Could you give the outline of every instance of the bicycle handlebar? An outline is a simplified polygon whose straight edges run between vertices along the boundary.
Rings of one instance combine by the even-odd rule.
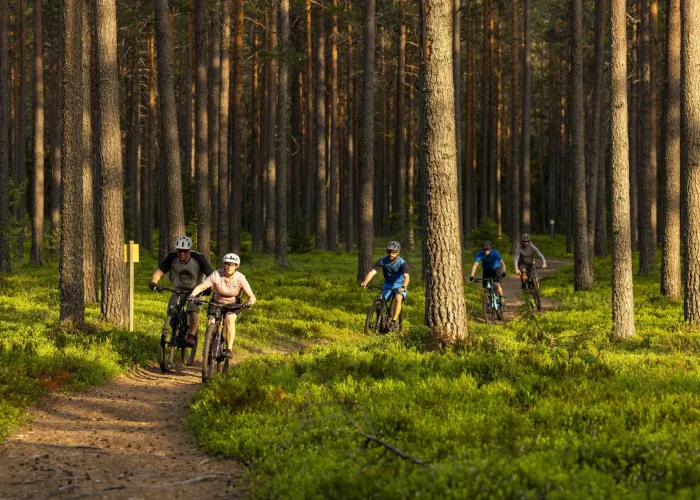
[[[204,304],[207,304],[211,306],[221,308],[225,308],[231,310],[238,310],[246,308],[251,308],[251,304],[248,302],[240,304],[241,303],[227,304],[223,304],[211,301],[200,299],[195,299],[193,302],[195,305],[200,306]]]
[[[158,287],[154,290],[159,292],[160,293],[164,291],[169,291],[175,293],[179,296],[185,295],[189,295],[191,292],[180,291],[173,289],[165,287]]]

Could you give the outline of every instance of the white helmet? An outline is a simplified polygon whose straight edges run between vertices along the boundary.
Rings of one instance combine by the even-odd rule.
[[[174,246],[176,250],[185,250],[190,251],[192,248],[193,244],[192,239],[186,236],[181,236],[175,241]]]
[[[223,262],[226,263],[234,263],[238,265],[240,265],[240,258],[237,254],[233,253],[227,253],[223,258]]]

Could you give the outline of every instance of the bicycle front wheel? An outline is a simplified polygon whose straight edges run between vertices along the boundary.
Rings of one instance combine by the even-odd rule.
[[[541,311],[541,300],[539,284],[538,280],[534,279],[536,280],[533,280],[533,292],[532,292],[536,307],[537,311]]]
[[[376,300],[369,308],[366,318],[364,330],[365,334],[374,333],[380,333],[384,320],[384,306],[380,300]]]
[[[215,338],[217,329],[215,324],[212,324],[207,327],[203,346],[202,365],[202,381],[204,382],[209,378],[210,378],[213,372],[213,365],[216,363],[213,352],[215,348]]]
[[[499,321],[503,321],[503,302],[501,297],[495,298],[497,297],[494,297],[497,302],[496,315]]]
[[[487,323],[490,321],[491,305],[491,297],[489,291],[485,290],[483,295],[482,306],[484,319]]]

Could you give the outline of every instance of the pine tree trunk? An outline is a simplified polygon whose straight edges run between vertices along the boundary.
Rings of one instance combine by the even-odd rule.
[[[598,178],[600,159],[604,154],[601,140],[603,127],[602,122],[602,108],[604,96],[603,91],[605,47],[605,41],[607,10],[607,0],[596,0],[595,21],[595,67],[592,120],[590,139],[590,164],[586,168],[588,178],[587,187],[587,216],[588,228],[587,226],[589,251],[593,253],[595,249],[597,220]]]
[[[60,220],[59,216],[60,212],[61,170],[61,159],[62,115],[62,70],[63,72],[62,51],[60,45],[56,50],[57,54],[56,69],[56,78],[54,84],[54,121],[51,170],[50,203],[51,237],[50,240],[50,257],[53,259],[59,257],[60,232]]]
[[[629,130],[628,133],[629,137],[630,204],[630,225],[632,249],[637,251],[638,247],[638,229],[639,222],[638,199],[638,192],[639,192],[637,179],[638,175],[640,158],[639,151],[639,128],[638,124],[639,112],[639,90],[640,86],[639,77],[640,68],[639,59],[639,35],[637,23],[632,23],[632,54],[631,59],[635,72],[629,82],[630,88]]]
[[[495,19],[497,7],[497,2],[492,0],[489,11],[488,30],[488,50],[489,68],[488,79],[489,91],[488,112],[488,156],[487,171],[488,180],[487,184],[488,188],[488,210],[489,216],[495,223],[496,219],[496,165],[497,157],[496,142],[497,138],[496,121],[496,88],[495,84],[497,69],[496,64],[495,41]]]
[[[462,209],[463,203],[461,187],[463,181],[462,176],[462,154],[461,131],[461,69],[460,65],[461,59],[461,16],[462,0],[452,0],[452,28],[453,74],[455,127],[456,141],[456,157],[458,177],[458,192],[460,212],[459,211],[460,223],[460,236],[462,229]],[[403,204],[403,198],[396,202],[400,205]],[[406,160],[397,160],[397,166],[399,161],[404,161]],[[404,42],[404,53],[405,51],[405,40]]]
[[[492,0],[484,0],[483,5],[483,41],[482,64],[482,85],[481,90],[482,94],[482,98],[480,146],[480,157],[478,177],[478,183],[480,187],[477,192],[479,196],[479,207],[478,222],[481,223],[485,217],[490,216],[488,199],[489,173],[489,125],[490,93],[491,87],[489,78],[490,74],[489,25],[488,21],[490,16],[490,7]]]
[[[210,198],[209,157],[208,140],[209,136],[207,106],[208,102],[206,40],[207,21],[205,0],[196,0],[194,14],[195,32],[194,36],[195,52],[195,151],[196,179],[195,188],[197,220],[197,241],[198,251],[209,259],[211,251],[210,214]]]
[[[408,153],[406,169],[406,198],[407,202],[406,211],[406,242],[409,251],[414,251],[415,247],[415,237],[414,230],[415,224],[413,220],[414,216],[414,208],[415,202],[414,198],[415,184],[415,143],[414,134],[415,128],[413,119],[414,113],[414,85],[410,85],[409,90],[408,115],[407,145],[406,149]],[[467,197],[465,205],[471,207],[471,201]],[[469,122],[467,122],[467,128],[469,128]]]
[[[8,136],[10,112],[10,92],[8,84],[9,78],[8,64],[9,54],[8,46],[9,10],[7,0],[0,0],[0,234],[5,235],[9,233],[10,220],[9,207],[9,181],[10,177],[9,150],[10,145]],[[8,239],[3,236],[0,240],[0,272],[11,272],[10,253]]]
[[[268,21],[270,29],[268,36],[268,49],[270,56],[267,69],[267,83],[266,121],[266,181],[265,186],[266,192],[265,199],[266,203],[265,216],[265,252],[274,253],[276,240],[275,231],[275,214],[276,206],[275,199],[277,178],[276,177],[276,135],[277,109],[277,88],[276,84],[277,74],[277,7],[274,3],[270,8]]]
[[[639,124],[641,157],[639,173],[639,270],[640,274],[649,274],[655,266],[655,254],[656,242],[652,220],[652,212],[656,210],[653,198],[655,198],[654,184],[652,180],[652,164],[656,149],[653,145],[656,139],[651,130],[656,118],[651,113],[656,109],[652,102],[652,73],[650,57],[650,13],[649,0],[641,0],[642,23],[641,28],[642,32],[640,49],[641,87]]]
[[[352,70],[353,66],[352,50],[353,46],[353,30],[352,23],[350,20],[347,25],[347,40],[346,63],[348,73],[346,85],[346,160],[344,168],[345,176],[345,188],[346,222],[345,226],[346,252],[350,252],[354,249],[355,231],[355,207],[353,202],[355,194],[353,169],[355,153],[354,142],[355,144],[354,125],[354,91]],[[348,14],[352,13],[352,0],[347,0],[346,5]]]
[[[231,5],[232,0],[221,0],[222,4],[221,13],[222,17],[220,29],[221,33],[221,56],[219,110],[219,158],[218,191],[216,205],[218,210],[217,221],[217,246],[218,252],[221,256],[230,251],[229,238],[229,172],[228,149],[229,121],[230,73],[230,59]]]
[[[140,52],[137,38],[132,45],[132,51],[131,79],[129,114],[129,126],[128,145],[126,149],[128,155],[127,162],[127,177],[128,217],[126,224],[129,239],[140,242],[140,188],[138,181],[141,157],[140,124],[141,120],[140,105],[140,87],[139,68]]]
[[[19,69],[18,73],[19,97],[19,103],[16,113],[17,127],[15,164],[16,182],[15,188],[19,190],[19,203],[17,209],[17,218],[19,225],[16,242],[16,257],[22,261],[25,235],[25,223],[27,202],[26,149],[26,118],[27,112],[26,108],[27,78],[25,46],[27,40],[25,27],[26,7],[25,0],[19,0],[19,8],[17,16],[18,28],[18,56]]]
[[[166,235],[165,240],[161,239],[164,244],[159,253],[164,253],[177,237],[185,234],[185,230],[180,163],[180,150],[178,142],[178,130],[176,108],[173,65],[173,54],[169,29],[169,16],[168,0],[155,0],[155,16],[158,84],[158,94],[160,98],[160,119],[163,141],[160,147],[162,157],[161,162],[165,178],[164,189],[165,198],[162,202],[166,208],[165,213],[165,224],[159,229]]]
[[[230,247],[233,252],[239,253],[241,249],[242,216],[243,204],[243,187],[245,180],[245,173],[244,146],[242,130],[243,116],[242,100],[243,90],[243,19],[244,15],[243,6],[243,0],[234,0],[233,27],[233,56],[232,73],[233,93],[231,105],[231,116],[233,132],[231,155],[231,176],[232,180],[231,193],[231,213],[227,215],[230,220]]]
[[[374,156],[374,85],[376,34],[375,16],[376,0],[365,0],[363,31],[363,52],[362,56],[363,66],[362,90],[360,116],[360,129],[359,182],[358,257],[358,266],[357,281],[361,281],[372,268],[374,244],[373,221],[374,206],[373,200]]]
[[[510,200],[510,211],[509,215],[510,223],[511,238],[513,242],[519,241],[520,234],[520,137],[519,92],[519,49],[520,45],[519,24],[520,17],[519,12],[518,0],[512,0],[512,29],[511,54],[512,63],[511,80],[511,170],[512,196]]]
[[[612,182],[611,186],[612,204],[612,252],[615,257],[612,261],[612,313],[615,331],[615,335],[621,338],[629,338],[635,335],[633,290],[629,198],[629,173],[627,91],[627,50],[626,27],[626,0],[611,0],[611,100],[611,122]]]
[[[119,326],[126,326],[128,322],[127,291],[123,260],[124,223],[123,218],[123,172],[119,107],[119,88],[118,69],[114,63],[117,59],[117,24],[115,0],[95,0],[95,28],[97,48],[97,66],[98,114],[99,129],[97,132],[99,139],[98,153],[101,176],[101,210],[103,250],[102,255],[102,285],[101,310],[103,318]]]
[[[680,8],[681,20],[681,173],[682,198],[683,249],[685,273],[684,288],[684,314],[685,320],[695,325],[700,324],[700,3],[694,0],[681,0]]]
[[[156,186],[159,184],[157,175],[156,156],[156,129],[157,125],[156,106],[156,75],[155,52],[155,41],[153,35],[149,35],[147,40],[148,70],[148,92],[147,109],[148,123],[147,138],[148,150],[145,180],[143,184],[145,189],[142,195],[142,199],[144,203],[144,234],[142,238],[146,249],[153,250],[153,233],[155,226],[155,219],[156,215],[155,204]]]
[[[399,26],[397,50],[397,77],[396,100],[396,140],[395,169],[396,189],[392,199],[393,203],[392,210],[397,217],[396,233],[404,240],[406,227],[404,202],[405,195],[404,188],[405,184],[406,152],[405,96],[406,74],[406,26],[403,0],[399,0]],[[454,16],[459,19],[459,0],[453,0]],[[456,103],[460,101],[458,86],[455,90]],[[459,64],[455,63],[455,75],[459,76]],[[455,43],[458,51],[459,44],[458,33]],[[459,113],[458,106],[455,110],[456,118]],[[460,140],[459,135],[456,142]]]
[[[194,25],[193,16],[188,14],[187,25],[189,42],[187,47],[185,69],[185,124],[184,141],[185,147],[184,152],[185,156],[184,160],[184,164],[187,174],[187,179],[188,185],[185,191],[189,194],[193,193],[195,178],[195,161],[194,157],[195,143],[194,132],[195,128],[194,103],[194,74],[195,54]]]
[[[34,0],[33,5],[34,29],[34,77],[33,100],[33,169],[34,173],[32,215],[32,241],[30,255],[30,261],[36,265],[44,265],[44,180],[44,121],[43,45],[42,7],[41,0]]]
[[[606,157],[605,153],[607,145],[606,137],[601,139],[599,150],[604,154],[600,154],[598,158],[598,169],[597,180],[598,186],[597,191],[596,212],[595,256],[604,258],[607,254],[607,186],[606,173],[608,169]],[[607,127],[603,127],[601,134],[608,131]]]
[[[218,235],[219,160],[220,111],[221,79],[221,35],[220,0],[216,0],[215,4],[216,8],[209,12],[210,16],[209,88],[208,119],[209,172],[210,186],[210,203],[209,207],[211,220],[210,227],[210,233],[214,240],[214,246],[213,250],[220,258],[224,255],[216,239]]]
[[[258,125],[260,121],[260,110],[259,103],[263,101],[259,97],[260,93],[259,76],[259,37],[258,30],[254,27],[253,36],[253,54],[251,95],[251,110],[250,114],[251,126],[251,141],[250,160],[252,200],[250,204],[251,214],[252,252],[257,253],[260,251],[261,243],[261,236],[262,228],[259,222],[260,218],[259,210],[257,209],[260,197],[260,151],[261,147],[259,130]]]
[[[82,174],[83,148],[82,131],[83,115],[82,102],[83,96],[81,75],[83,15],[84,0],[62,0],[62,13],[63,25],[61,31],[62,35],[63,63],[63,114],[64,122],[62,142],[63,176],[63,188],[61,192],[61,234],[59,278],[60,320],[79,326],[84,322],[83,266],[83,231]]]
[[[530,161],[530,144],[531,140],[530,131],[530,127],[532,100],[532,90],[531,86],[532,76],[531,45],[531,30],[530,23],[531,13],[530,0],[524,0],[523,11],[524,26],[523,27],[524,42],[523,55],[524,68],[523,75],[523,95],[522,100],[523,104],[522,125],[522,159],[521,182],[521,204],[522,208],[521,219],[521,231],[524,233],[529,233],[531,229],[531,184]]]
[[[463,288],[461,262],[461,247],[459,237],[459,206],[456,161],[453,82],[451,8],[448,2],[437,0],[422,0],[420,10],[422,23],[421,38],[424,104],[423,162],[425,175],[423,182],[425,205],[425,261],[428,280],[426,284],[425,311],[426,325],[431,328],[434,339],[440,342],[451,343],[467,337],[467,322]],[[458,268],[451,267],[448,263],[455,264]]]
[[[574,262],[574,290],[588,290],[592,288],[593,281],[592,268],[588,248],[585,167],[585,133],[585,118],[583,88],[582,24],[583,18],[583,0],[571,0],[572,16],[572,86],[571,117],[571,161],[573,177],[571,184],[573,188],[573,214]]]
[[[304,215],[307,219],[307,224],[309,228],[313,227],[315,230],[315,213],[312,213],[313,209],[312,197],[315,190],[308,185],[313,186],[316,175],[316,165],[314,158],[316,147],[314,139],[314,128],[313,61],[312,33],[313,29],[312,22],[312,17],[311,0],[305,0],[306,22],[306,122],[306,165],[305,169],[307,181],[306,194],[304,202]]]
[[[338,28],[337,15],[332,15],[332,31],[330,41],[331,64],[330,71],[330,87],[331,91],[330,100],[330,149],[328,207],[328,249],[336,252],[338,244],[339,202],[338,198],[339,188],[339,163],[338,98]],[[334,12],[338,10],[338,0],[332,0]]]
[[[680,80],[681,70],[680,65],[681,49],[680,0],[667,0],[666,57],[665,93],[664,139],[664,194],[663,251],[661,273],[661,294],[678,301],[681,297],[681,241],[680,196],[681,192],[680,177]]]
[[[317,250],[324,250],[328,249],[327,214],[328,208],[326,167],[326,106],[325,69],[325,34],[323,6],[324,2],[320,1],[315,32],[317,41],[316,52],[316,86],[314,94],[316,117],[316,180],[315,193],[316,215],[316,241],[315,246]]]
[[[279,66],[279,109],[278,116],[279,120],[277,141],[278,157],[276,176],[275,208],[276,212],[275,221],[276,225],[275,232],[275,264],[280,267],[287,267],[288,263],[287,250],[287,183],[289,156],[289,142],[288,137],[290,116],[289,73],[289,60],[287,55],[290,50],[290,0],[280,0],[280,17],[278,26],[280,37],[279,52],[281,56]]]
[[[93,149],[95,142],[92,119],[84,119],[82,125],[82,145],[83,149],[82,164],[83,188],[83,241],[84,283],[83,294],[86,303],[95,303],[99,300],[98,293],[98,263],[96,209],[95,197],[97,192],[95,178],[96,169],[94,168],[96,158]],[[92,97],[93,51],[96,47],[96,42],[93,38],[94,24],[90,24],[90,16],[88,11],[89,1],[83,11],[83,25],[82,40],[83,48],[81,57],[82,99],[82,106],[84,117],[96,117],[96,123],[99,118],[97,111],[93,114]]]

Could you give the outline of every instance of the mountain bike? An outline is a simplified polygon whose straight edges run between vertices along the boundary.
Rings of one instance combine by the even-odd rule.
[[[224,356],[224,350],[226,347],[226,327],[225,318],[228,312],[235,312],[252,306],[248,303],[240,304],[220,304],[216,302],[197,299],[193,302],[198,305],[206,304],[216,308],[214,314],[215,322],[207,326],[203,348],[202,375],[202,381],[204,382],[216,373],[223,373],[229,369],[230,359]]]
[[[395,297],[398,290],[390,289],[390,295],[389,300],[385,299],[383,294],[384,288],[373,286],[366,286],[367,289],[380,291],[367,312],[364,331],[366,335],[372,332],[385,334],[390,332],[390,323],[393,317],[395,302]],[[401,331],[402,327],[402,321],[403,311],[400,312],[397,322],[397,331]]]
[[[186,349],[190,349],[190,353],[185,366],[190,366],[193,364],[199,337],[195,336],[195,344],[191,346],[187,344],[187,336],[189,331],[186,299],[190,292],[180,291],[164,287],[157,287],[157,292],[168,291],[177,294],[178,299],[176,304],[170,307],[168,314],[171,318],[171,329],[170,340],[166,334],[162,334],[160,341],[160,355],[159,360],[161,372],[165,373],[171,370],[173,366],[176,352],[179,351],[181,360],[185,361],[185,353]]]
[[[482,311],[483,309],[484,318],[487,323],[494,323],[496,319],[503,320],[503,304],[500,297],[496,292],[493,285],[495,280],[491,278],[482,279],[476,278],[474,282],[485,282],[487,286],[483,288]]]
[[[527,275],[526,286],[532,296],[536,306],[536,308],[539,312],[541,309],[541,297],[537,272],[541,268],[533,265],[529,270],[525,269]]]

